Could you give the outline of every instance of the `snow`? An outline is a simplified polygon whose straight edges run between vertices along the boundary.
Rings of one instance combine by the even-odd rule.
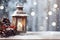
[[[28,32],[24,34],[24,33],[23,34],[17,35],[16,36],[11,36],[11,37],[5,38],[5,39],[60,39],[60,32],[50,32],[48,31],[48,32]],[[3,39],[4,39],[4,38]]]

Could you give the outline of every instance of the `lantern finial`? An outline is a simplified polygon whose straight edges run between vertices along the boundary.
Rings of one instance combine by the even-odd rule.
[[[17,3],[16,7],[18,8],[19,7],[23,7],[23,4],[21,3]]]

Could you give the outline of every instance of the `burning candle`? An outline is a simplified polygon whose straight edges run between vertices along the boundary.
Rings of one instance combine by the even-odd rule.
[[[22,23],[20,22],[18,22],[17,26],[17,30],[20,31],[22,31]]]

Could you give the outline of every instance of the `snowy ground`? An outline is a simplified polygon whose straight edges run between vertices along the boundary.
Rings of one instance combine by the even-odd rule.
[[[27,32],[27,33],[14,36],[13,36],[6,38],[2,38],[5,39],[60,39],[60,32]],[[1,37],[0,39],[2,39]]]

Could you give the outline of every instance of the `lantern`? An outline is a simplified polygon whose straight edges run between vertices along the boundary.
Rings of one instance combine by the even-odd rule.
[[[23,6],[19,4],[18,6],[17,4],[17,9],[12,16],[12,23],[16,26],[16,30],[20,32],[26,32],[27,19],[27,15],[24,11],[23,13]]]

